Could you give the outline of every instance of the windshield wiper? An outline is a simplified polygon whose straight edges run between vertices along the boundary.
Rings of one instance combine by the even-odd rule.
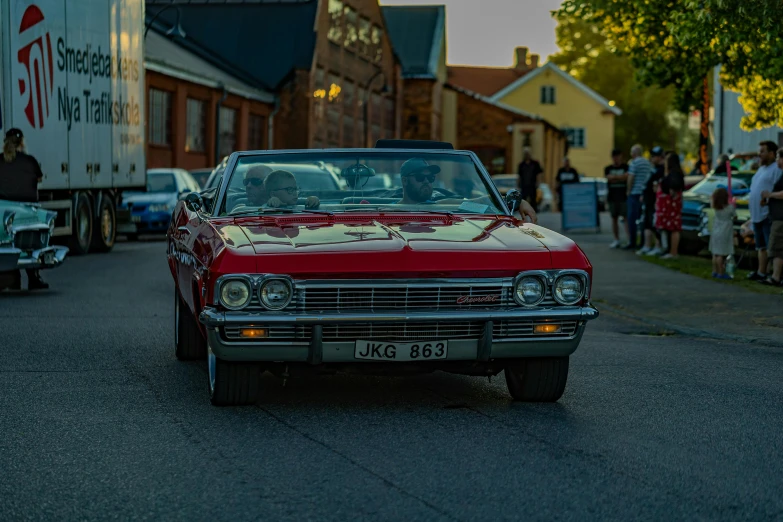
[[[245,210],[238,212],[233,212],[228,215],[231,216],[237,216],[262,214],[283,213],[287,214],[302,213],[315,214],[332,216],[335,214],[330,211],[323,211],[307,209],[274,208],[260,208],[252,210]]]
[[[259,208],[257,209],[249,210],[245,210],[238,212],[232,212],[227,215],[230,216],[236,216],[251,215],[273,213],[282,213],[291,214],[296,211],[292,209],[270,208]]]

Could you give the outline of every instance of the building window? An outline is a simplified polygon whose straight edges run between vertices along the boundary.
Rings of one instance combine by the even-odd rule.
[[[343,4],[341,0],[329,0],[328,5],[330,23],[328,33],[328,39],[333,42],[342,43],[343,30],[342,29],[342,24]]]
[[[236,110],[228,107],[221,106],[219,114],[219,128],[220,132],[219,147],[219,154],[221,158],[229,155],[236,149]]]
[[[206,107],[207,103],[205,101],[188,98],[186,106],[186,129],[185,152],[196,152],[200,153],[205,151],[206,119]]]
[[[345,47],[349,49],[356,49],[358,38],[358,17],[356,11],[347,5],[344,9],[345,26],[344,43]]]
[[[327,110],[327,131],[326,135],[328,147],[340,147],[340,135],[341,115],[338,107],[330,106]]]
[[[171,113],[172,105],[171,100],[172,96],[171,92],[154,89],[149,89],[149,105],[150,109],[149,116],[149,143],[154,145],[171,146]]]
[[[381,113],[382,109],[381,96],[377,93],[373,92],[371,95],[371,104],[370,108],[371,118],[371,123],[381,125]]]
[[[562,130],[566,135],[568,143],[570,148],[585,148],[586,144],[585,128],[563,128]]]
[[[385,106],[384,109],[384,119],[385,137],[389,139],[393,139],[395,132],[395,105],[394,100],[390,98],[386,98],[384,101]]]
[[[540,90],[541,99],[540,100],[541,104],[555,104],[555,86],[542,86]]]
[[[343,92],[343,99],[344,111],[345,115],[353,116],[355,109],[355,84],[351,81],[345,79],[342,94]]]
[[[377,26],[372,26],[371,40],[372,46],[372,54],[371,59],[377,63],[381,61],[383,55],[382,36],[382,30]]]
[[[265,117],[254,114],[249,114],[248,141],[248,145],[250,150],[261,150],[266,148],[264,142],[264,129],[266,121]]]
[[[372,30],[371,22],[365,18],[360,18],[359,23],[359,32],[358,36],[359,42],[359,46],[358,53],[366,58],[370,58],[370,51],[372,48],[372,42],[371,38]]]
[[[355,121],[353,117],[346,114],[343,118],[343,147],[355,147]]]

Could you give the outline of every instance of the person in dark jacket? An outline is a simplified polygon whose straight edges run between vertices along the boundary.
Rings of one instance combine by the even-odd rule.
[[[37,161],[34,157],[25,153],[24,137],[22,131],[16,128],[12,128],[6,133],[3,148],[3,153],[0,159],[0,199],[22,202],[33,203],[38,203],[38,194],[37,185],[43,178],[43,174]],[[27,269],[28,283],[28,289],[32,290],[49,288],[48,284],[42,280],[38,269]],[[10,289],[21,290],[21,270],[16,275]]]

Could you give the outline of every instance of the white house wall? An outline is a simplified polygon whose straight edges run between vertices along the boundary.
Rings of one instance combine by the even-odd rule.
[[[783,128],[777,126],[748,132],[740,129],[740,122],[746,113],[738,100],[740,93],[723,90],[718,77],[719,69],[715,68],[715,77],[714,106],[715,112],[714,121],[715,137],[714,150],[716,159],[719,154],[732,152],[737,153],[758,150],[758,146],[761,141],[770,140],[783,146]],[[721,94],[723,99],[721,104]]]

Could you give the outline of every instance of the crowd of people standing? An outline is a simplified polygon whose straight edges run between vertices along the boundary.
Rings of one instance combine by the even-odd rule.
[[[677,257],[681,229],[682,193],[684,189],[684,175],[679,156],[673,151],[666,152],[660,147],[653,147],[650,152],[650,159],[645,158],[643,146],[636,144],[630,150],[631,160],[625,163],[622,150],[612,150],[612,163],[606,167],[604,172],[608,185],[608,207],[612,221],[612,231],[614,239],[610,247],[634,251],[639,255],[661,256],[668,259]],[[622,246],[620,239],[620,218],[624,218],[625,230],[628,242]],[[641,232],[638,225],[641,221]]]

